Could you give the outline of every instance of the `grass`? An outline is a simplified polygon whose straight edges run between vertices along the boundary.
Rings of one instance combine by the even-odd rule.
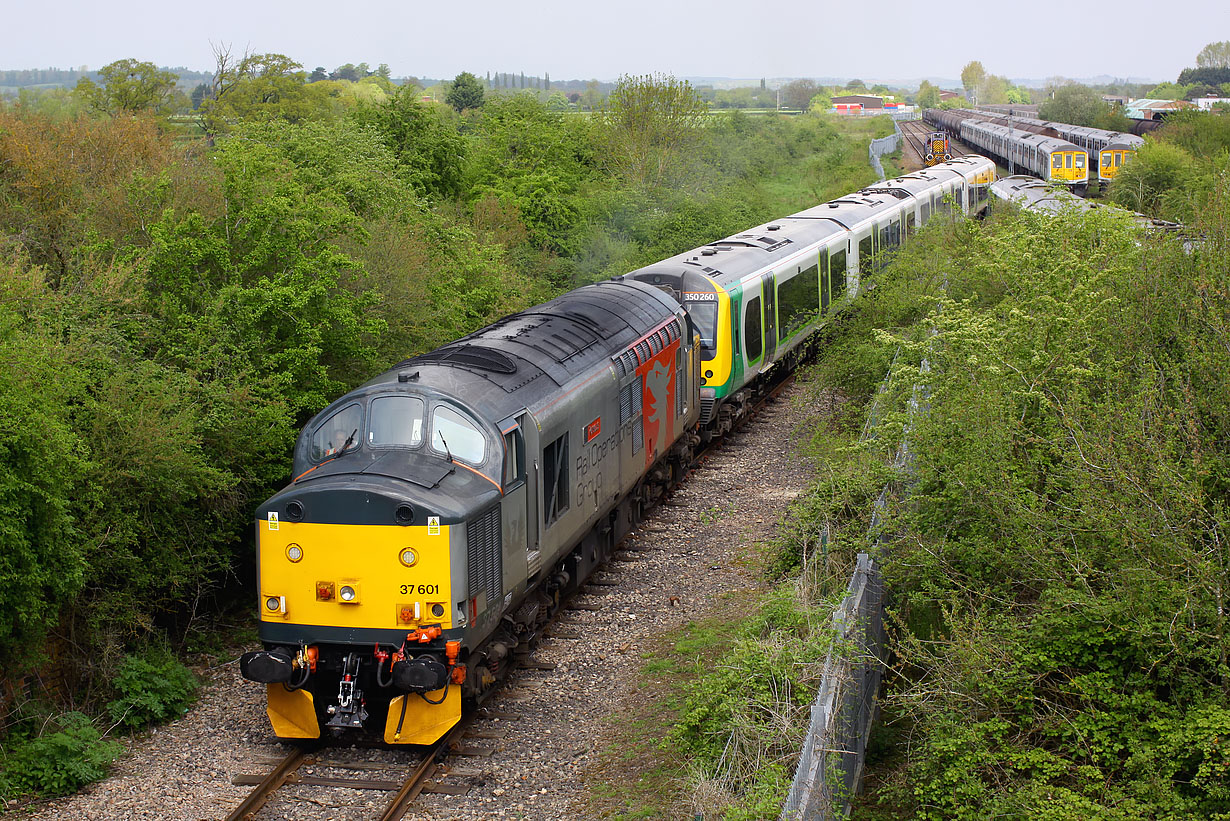
[[[659,646],[641,656],[645,660],[630,697],[624,703],[631,708],[612,715],[608,741],[587,776],[590,793],[591,816],[622,821],[692,817],[693,772],[688,758],[676,754],[675,745],[663,731],[676,724],[692,686],[734,646],[735,634],[730,626],[756,605],[754,592],[745,590],[732,593],[720,600],[714,612],[702,621],[692,622],[663,637]]]

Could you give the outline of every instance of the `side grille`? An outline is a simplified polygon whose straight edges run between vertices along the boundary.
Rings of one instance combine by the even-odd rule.
[[[700,400],[700,424],[707,424],[712,418],[716,399],[712,397],[702,397]]]
[[[502,597],[502,556],[500,507],[496,504],[487,512],[467,523],[467,549],[469,594],[472,598],[481,592],[485,594],[487,607],[500,607]]]
[[[643,448],[644,426],[642,415],[642,401],[644,386],[643,380],[639,375],[632,385],[633,389],[631,399],[631,413],[633,421],[633,453],[639,452]]]

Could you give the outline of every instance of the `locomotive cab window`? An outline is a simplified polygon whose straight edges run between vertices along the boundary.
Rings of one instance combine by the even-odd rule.
[[[1114,163],[1115,167],[1120,167],[1124,154],[1123,152],[1114,152]]]
[[[340,410],[319,426],[312,435],[310,457],[314,461],[319,461],[337,456],[358,447],[361,441],[359,432],[362,427],[363,415],[361,405],[353,404]]]
[[[504,466],[503,479],[505,488],[523,479],[525,475],[524,442],[521,427],[517,427],[504,434]]]
[[[1075,167],[1080,169],[1085,167],[1085,154],[1075,154]]]
[[[405,396],[386,396],[373,399],[370,406],[370,417],[368,429],[368,443],[373,447],[417,447],[422,441],[425,416],[425,406],[423,400],[417,397]]]
[[[1066,168],[1071,169],[1073,166],[1073,155],[1070,153],[1065,154],[1066,162]]]
[[[716,348],[716,342],[718,319],[718,306],[716,301],[710,302],[686,302],[686,307],[701,337],[702,358],[711,359]]]
[[[1062,169],[1063,165],[1063,159],[1061,154],[1057,153],[1053,155],[1053,169]]]
[[[486,441],[484,436],[472,422],[460,413],[447,406],[439,406],[434,409],[432,416],[432,432],[431,447],[435,452],[476,465],[481,464],[486,458]]]
[[[1107,168],[1111,166],[1111,159],[1112,152],[1104,152],[1102,155],[1102,167]]]

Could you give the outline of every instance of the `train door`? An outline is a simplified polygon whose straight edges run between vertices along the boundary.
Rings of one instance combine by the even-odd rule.
[[[765,350],[764,354],[766,363],[771,362],[776,348],[777,332],[776,276],[771,272],[762,279],[762,287],[764,299],[764,328]]]
[[[827,313],[830,300],[830,281],[829,252],[827,248],[822,248],[819,252],[819,258],[818,262],[820,275],[821,305],[821,316]]]
[[[526,410],[501,422],[500,428],[503,439],[504,461],[502,483],[502,533],[505,576],[511,578],[532,578],[540,569],[540,535],[536,494],[531,490],[537,487],[538,466],[532,455],[537,453],[537,427]],[[525,574],[517,576],[518,568],[525,568]],[[513,589],[513,585],[506,584],[505,589]]]
[[[828,263],[829,273],[828,288],[830,301],[840,305],[846,293],[847,264],[849,240],[842,240],[828,248]]]
[[[742,323],[745,367],[749,375],[758,372],[764,353],[764,313],[761,282],[757,281],[744,286],[742,304]]]

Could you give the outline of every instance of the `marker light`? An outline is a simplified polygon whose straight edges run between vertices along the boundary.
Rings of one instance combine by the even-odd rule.
[[[345,585],[339,589],[339,597],[342,602],[354,602],[356,598],[356,592],[353,586]]]
[[[414,550],[409,548],[405,548],[401,552],[399,557],[402,564],[408,567],[414,566],[417,561],[417,556]]]
[[[281,605],[280,597],[272,596],[267,598],[265,605],[269,611],[277,611],[280,609]]]
[[[432,616],[436,618],[440,618],[444,616],[445,610],[445,606],[439,603],[433,603],[431,607]]]
[[[297,544],[292,543],[287,547],[286,552],[287,558],[292,562],[299,562],[303,556],[303,549]]]

